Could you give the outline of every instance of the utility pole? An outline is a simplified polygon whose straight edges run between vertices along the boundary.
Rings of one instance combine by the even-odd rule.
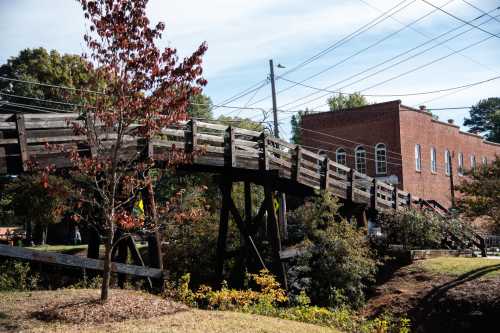
[[[451,202],[452,208],[456,207],[455,206],[455,197],[454,184],[453,173],[452,158],[454,158],[454,151],[450,154],[448,154],[448,162],[450,170],[450,184]]]
[[[270,72],[270,77],[272,93],[273,116],[274,124],[274,136],[279,139],[279,129],[277,109],[276,92],[275,84],[274,67],[273,60],[271,59],[269,60]],[[286,198],[285,193],[279,193],[279,209],[278,220],[282,230],[283,237],[286,241],[287,237],[287,229],[286,206]],[[277,66],[280,67],[280,65]]]
[[[271,59],[269,60],[270,70],[270,77],[272,93],[273,114],[274,126],[274,136],[279,139],[279,130],[278,121],[277,110],[276,93],[275,84],[274,69],[273,60]]]

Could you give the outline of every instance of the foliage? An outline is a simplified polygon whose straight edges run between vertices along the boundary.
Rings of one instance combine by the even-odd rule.
[[[322,193],[321,195],[310,200],[293,212],[289,218],[289,224],[294,225],[295,231],[293,237],[297,240],[301,240],[299,246],[305,249],[304,253],[300,256],[290,270],[289,275],[290,284],[295,293],[301,290],[305,290],[314,304],[333,307],[347,303],[354,308],[358,307],[364,302],[364,291],[367,282],[372,280],[376,271],[376,262],[374,258],[364,232],[340,217],[337,212],[339,207],[337,200],[329,193]]]
[[[296,144],[302,144],[301,132],[302,122],[302,118],[303,116],[308,114],[310,112],[306,107],[306,111],[299,111],[296,115],[294,114],[291,119],[291,134],[292,132],[291,142],[295,143]]]
[[[182,276],[178,284],[178,287],[171,291],[167,295],[192,306],[210,309],[227,310],[243,309],[251,305],[256,305],[272,307],[287,302],[288,299],[284,291],[274,277],[267,270],[263,270],[256,274],[248,274],[248,279],[256,284],[259,290],[255,291],[250,289],[244,290],[229,289],[224,281],[220,290],[213,290],[211,287],[203,285],[198,288],[196,292],[192,292],[189,287],[190,277],[189,273]]]
[[[304,291],[300,292],[292,306],[287,306],[290,301],[273,276],[264,270],[257,274],[250,274],[249,278],[254,281],[259,288],[258,292],[252,289],[242,290],[229,289],[225,283],[219,291],[206,286],[201,286],[195,293],[189,288],[190,278],[189,274],[184,275],[180,280],[177,287],[169,291],[165,296],[174,298],[191,306],[207,309],[239,311],[253,314],[276,317],[284,319],[337,328],[347,332],[364,332],[368,333],[375,332],[388,333],[393,332],[408,333],[410,322],[407,318],[395,318],[385,313],[371,321],[358,316],[356,312],[345,306],[334,308],[328,308],[310,305],[310,300]]]
[[[438,216],[421,210],[410,208],[406,208],[399,210],[395,210],[381,213],[378,220],[382,232],[385,236],[385,242],[388,244],[400,244],[407,248],[439,248],[441,245],[444,223]]]
[[[222,115],[217,118],[217,121],[228,126],[230,125],[235,127],[261,132],[265,129],[264,128],[261,123],[250,120],[252,119],[236,117],[224,116]]]
[[[469,132],[480,133],[484,133],[487,140],[500,143],[500,97],[493,97],[481,100],[470,109],[470,118],[466,118],[463,125],[469,127]]]
[[[79,55],[64,54],[62,55],[55,50],[48,51],[41,47],[39,48],[21,50],[18,56],[8,59],[7,63],[0,67],[0,76],[21,80],[39,82],[46,84],[59,85],[72,88],[79,88],[83,86],[88,86],[95,90],[99,90],[104,86],[103,81],[96,81],[94,72],[89,66],[88,62]],[[4,93],[32,98],[44,99],[61,102],[82,103],[81,96],[74,91],[68,90],[63,90],[51,87],[35,85],[19,82],[12,82],[4,80],[0,80],[0,91]],[[70,110],[73,108],[67,105],[50,103],[29,99],[7,96],[1,96],[12,102],[21,103],[36,106],[50,107],[60,109]]]
[[[340,93],[338,96],[334,96],[330,97],[327,101],[330,111],[339,111],[346,110],[357,107],[364,106],[369,104],[365,97],[358,92],[351,94],[344,94]]]
[[[104,238],[105,252],[101,301],[107,300],[109,287],[113,239],[117,228],[128,229],[142,227],[157,230],[158,226],[157,211],[153,204],[149,205],[149,221],[130,212],[130,205],[137,200],[142,188],[147,188],[146,201],[153,203],[152,181],[148,173],[153,161],[141,158],[140,154],[126,152],[126,137],[131,133],[139,139],[149,139],[160,133],[160,129],[187,118],[186,110],[193,95],[199,95],[206,81],[202,76],[202,57],[208,47],[203,42],[193,54],[180,61],[174,48],[167,47],[161,51],[157,44],[165,28],[165,24],[160,22],[152,27],[146,15],[147,0],[110,1],[106,0],[93,1],[79,0],[91,31],[83,37],[90,51],[89,66],[94,68],[97,80],[105,80],[107,84],[102,91],[93,95],[94,100],[91,107],[84,114],[84,124],[72,123],[76,135],[87,135],[90,143],[98,152],[97,156],[82,156],[75,150],[69,151],[77,174],[90,180],[92,191],[87,186],[79,189],[81,200],[100,211],[100,230]],[[190,157],[173,148],[164,158],[168,166],[188,161]],[[103,136],[116,138],[112,141],[100,140]]]
[[[7,260],[0,264],[0,291],[23,291],[36,289],[38,284],[39,276],[32,273],[29,263],[12,260]]]
[[[189,116],[193,118],[199,118],[205,120],[210,120],[213,118],[212,109],[212,104],[211,98],[203,94],[197,94],[190,97],[189,102],[190,103],[186,111]]]
[[[481,216],[485,216],[492,220],[500,230],[500,157],[498,157],[487,166],[483,166],[470,173],[457,188],[462,194],[458,201],[458,209],[467,216],[473,218]]]

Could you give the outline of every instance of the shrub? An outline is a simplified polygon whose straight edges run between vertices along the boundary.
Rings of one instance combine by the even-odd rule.
[[[383,234],[385,235],[387,244],[401,244],[405,248],[440,248],[442,238],[443,222],[440,218],[433,214],[419,210],[410,208],[406,208],[399,210],[395,210],[383,213],[379,215],[379,223]]]
[[[289,272],[289,278],[292,291],[297,295],[300,290],[305,290],[314,304],[323,306],[334,307],[346,304],[355,308],[361,306],[364,301],[364,291],[367,282],[372,281],[376,272],[376,262],[364,232],[340,217],[337,212],[339,206],[336,199],[330,193],[324,193],[301,206],[290,215],[289,223],[296,226],[296,239],[303,239],[299,245],[307,250],[295,260]]]
[[[30,267],[29,263],[22,262],[13,260],[7,260],[0,265],[0,291],[24,291],[36,289],[38,285],[39,278],[38,274],[33,274]]]

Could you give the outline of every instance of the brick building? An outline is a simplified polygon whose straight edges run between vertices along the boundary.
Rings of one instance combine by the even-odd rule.
[[[463,179],[463,171],[481,163],[488,163],[500,155],[500,144],[485,141],[481,136],[461,131],[458,125],[434,119],[431,114],[423,109],[416,109],[402,105],[400,100],[396,100],[342,111],[311,114],[303,116],[301,135],[303,145],[321,150],[333,160],[358,170],[369,175],[397,185],[402,189],[422,198],[435,200],[449,207],[451,200],[449,171],[453,172],[455,185]],[[451,169],[447,159],[449,153],[452,162]]]

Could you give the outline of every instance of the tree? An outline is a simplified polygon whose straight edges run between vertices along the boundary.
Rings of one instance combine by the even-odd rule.
[[[222,115],[217,118],[217,121],[228,126],[232,126],[241,128],[255,131],[260,132],[264,130],[264,128],[261,123],[250,120],[252,119],[244,118],[237,117],[223,116]]]
[[[65,54],[61,55],[55,49],[49,52],[43,48],[28,49],[21,50],[18,56],[10,58],[7,62],[0,67],[0,76],[20,80],[38,82],[46,84],[57,85],[73,88],[78,88],[84,86],[90,86],[94,73],[86,60],[78,55]],[[22,96],[27,98],[23,98],[5,95],[2,95],[2,98],[15,103],[21,103],[36,106],[55,108],[65,110],[71,110],[74,108],[67,104],[52,103],[40,101],[35,99],[42,99],[65,103],[81,103],[81,97],[76,91],[68,90],[62,90],[57,88],[20,82],[13,82],[5,80],[0,80],[0,92],[5,94]],[[105,84],[101,81],[99,85],[91,85],[92,90],[97,90]]]
[[[480,101],[470,109],[470,118],[466,118],[464,121],[464,126],[469,126],[469,132],[476,133],[484,133],[487,140],[500,143],[500,97],[492,97]]]
[[[467,216],[472,218],[481,217],[486,217],[495,223],[497,230],[500,230],[500,157],[497,157],[489,166],[483,166],[469,174],[470,176],[463,181],[457,188],[462,194],[458,201],[458,209]]]
[[[153,160],[141,158],[136,151],[127,150],[127,141],[132,133],[139,142],[150,139],[159,134],[161,129],[188,117],[186,111],[191,98],[199,94],[206,81],[202,76],[202,57],[208,47],[203,42],[193,54],[179,61],[176,49],[170,47],[160,50],[156,45],[166,26],[161,22],[152,27],[146,15],[147,0],[125,0],[121,1],[103,0],[93,1],[79,0],[91,32],[83,37],[90,51],[89,69],[96,71],[96,80],[104,80],[108,83],[102,90],[93,95],[93,105],[85,111],[83,123],[73,123],[75,134],[87,136],[95,154],[81,157],[75,149],[69,153],[75,167],[75,174],[91,180],[92,190],[84,187],[78,189],[82,200],[98,210],[103,218],[96,222],[102,232],[105,250],[101,302],[108,299],[111,268],[111,253],[118,240],[114,239],[117,228],[128,230],[141,227],[154,230],[158,236],[158,215],[154,200],[151,176],[148,172],[153,165]],[[146,188],[145,200],[149,203],[146,219],[136,216],[130,212],[130,207]],[[168,165],[188,161],[189,157],[172,147],[171,152],[164,157]]]
[[[190,99],[190,103],[187,109],[187,114],[193,118],[199,118],[203,120],[210,120],[213,118],[212,109],[212,104],[211,98],[203,94],[193,95]]]
[[[299,247],[306,250],[295,260],[289,272],[290,284],[296,293],[305,290],[315,304],[332,307],[348,302],[354,307],[359,307],[364,299],[365,282],[373,279],[376,271],[376,263],[364,232],[339,216],[338,211],[339,205],[336,198],[331,193],[325,192],[309,201],[290,214],[289,219],[290,241],[299,242]]]
[[[341,93],[337,96],[330,97],[327,101],[329,106],[330,111],[340,111],[367,105],[369,104],[365,97],[358,92],[351,94],[341,94]]]
[[[292,116],[291,121],[291,134],[292,132],[291,142],[295,143],[300,145],[302,142],[301,133],[302,121],[302,117],[305,115],[309,114],[310,111],[306,108],[306,110],[304,111],[300,111],[295,115]]]

